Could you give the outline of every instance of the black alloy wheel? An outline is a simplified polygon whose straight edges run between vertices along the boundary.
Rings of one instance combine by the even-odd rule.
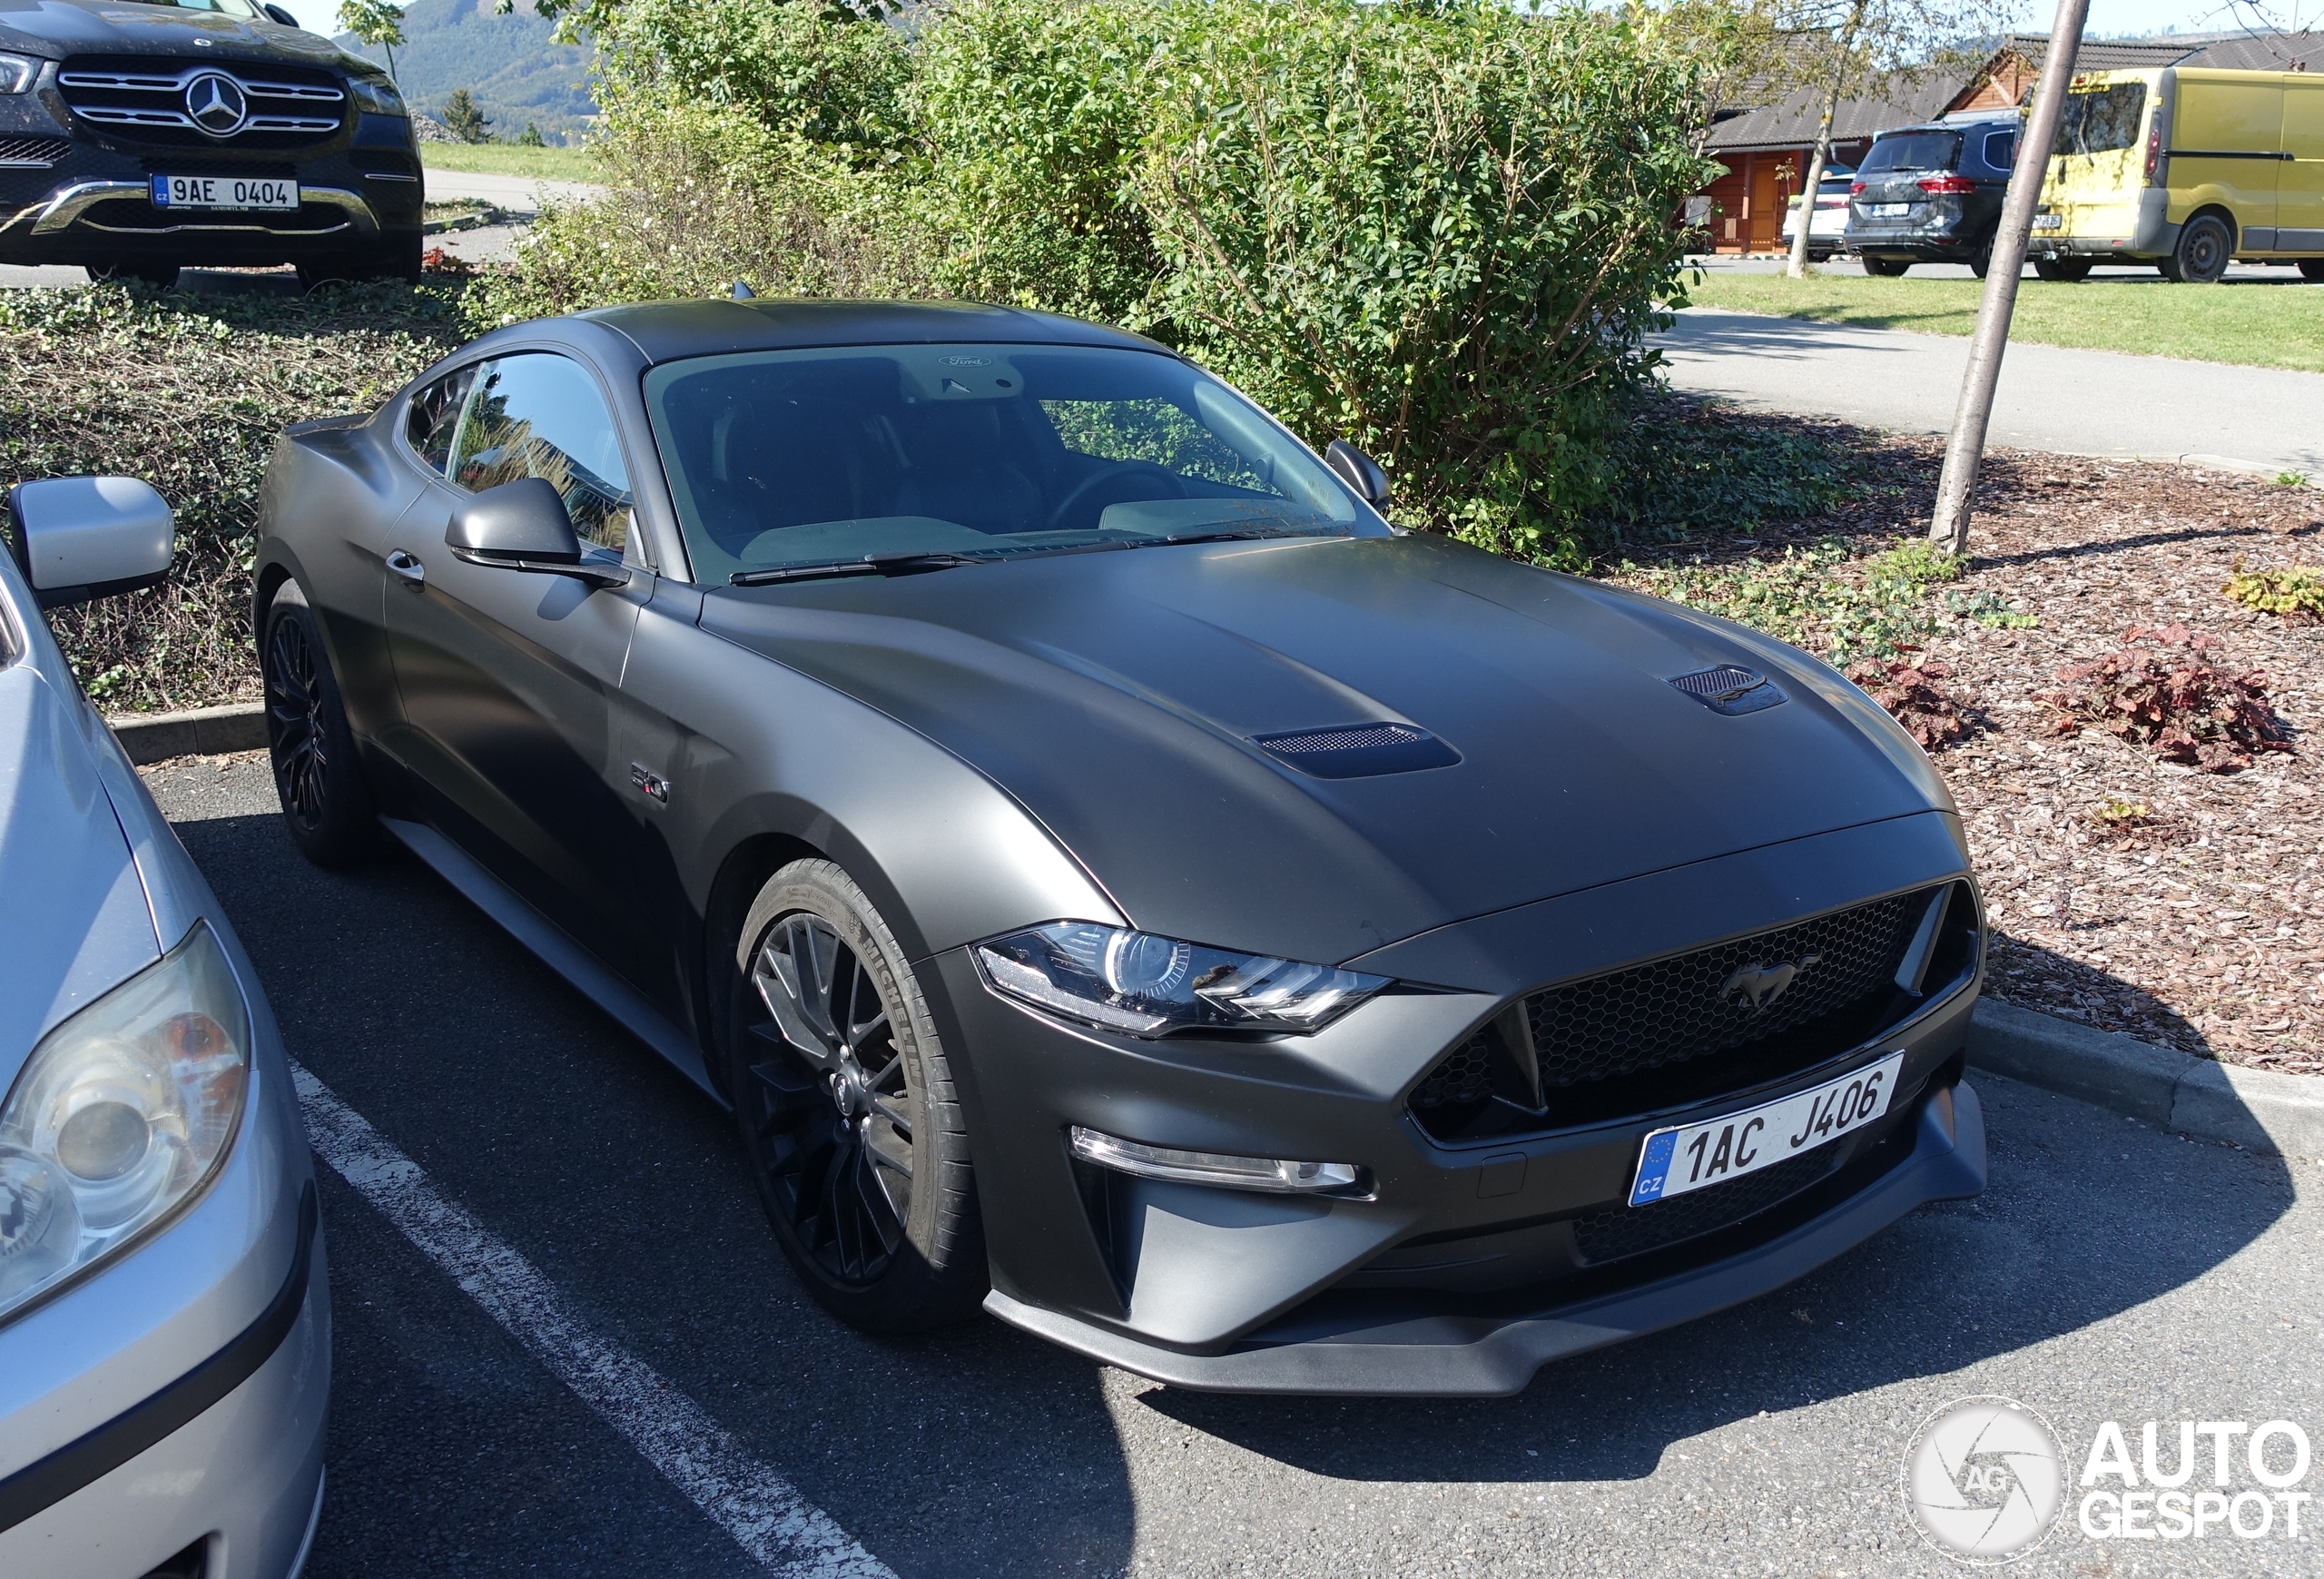
[[[339,866],[357,862],[376,852],[378,838],[375,807],[357,755],[334,678],[308,602],[295,582],[284,582],[269,607],[262,631],[261,666],[271,762],[288,831],[306,859],[321,866]]]
[[[966,1139],[945,1060],[899,946],[859,888],[832,863],[804,860],[771,878],[743,928],[748,952],[738,952],[729,1082],[750,1163],[777,1239],[812,1293],[837,1316],[870,1331],[922,1330],[972,1314],[984,1293],[984,1258],[969,1174]]]
[[[1981,280],[1988,276],[1993,260],[1994,238],[1989,235],[1979,246],[1969,260],[1969,265],[1974,277]]]
[[[2233,255],[2234,237],[2227,222],[2213,212],[2195,215],[2183,225],[2172,252],[2162,266],[2167,275],[2175,281],[2206,284],[2221,280]]]

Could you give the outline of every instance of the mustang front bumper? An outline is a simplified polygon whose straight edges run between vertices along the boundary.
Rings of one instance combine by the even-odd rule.
[[[922,962],[923,977],[967,1106],[993,1279],[990,1311],[1080,1352],[1173,1384],[1226,1390],[1496,1395],[1519,1390],[1544,1360],[1689,1318],[1780,1286],[1848,1248],[1925,1201],[1975,1195],[1984,1181],[1983,1130],[1974,1097],[1958,1083],[1981,964],[1973,948],[1901,1018],[1777,1074],[1761,1071],[1711,1091],[1669,1081],[1652,1110],[1591,1116],[1578,1087],[1535,1129],[1444,1142],[1422,1127],[1409,1100],[1437,1061],[1542,979],[1540,960],[1558,960],[1579,980],[1669,953],[1674,942],[1751,936],[1785,923],[1966,877],[1953,819],[1931,813],[1765,848],[1448,927],[1349,962],[1408,982],[1312,1035],[1240,1042],[1216,1038],[1146,1041],[1067,1023],[997,996],[959,950]],[[1768,1169],[1645,1207],[1626,1205],[1641,1146],[1649,1130],[1712,1119],[1808,1089],[1901,1052],[1891,1108],[1869,1125]],[[1067,1138],[1076,1125],[1148,1146],[1357,1166],[1363,1182],[1344,1194],[1285,1195],[1134,1177],[1074,1157]]]

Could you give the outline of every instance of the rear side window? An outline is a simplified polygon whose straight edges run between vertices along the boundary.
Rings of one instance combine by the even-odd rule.
[[[2130,148],[2138,142],[2146,103],[2146,84],[2135,82],[2070,92],[2064,103],[2055,153],[2088,154]]]
[[[413,451],[439,474],[445,469],[458,418],[476,370],[472,366],[458,370],[428,384],[411,397],[406,425],[407,439]]]
[[[1983,158],[1987,167],[2008,173],[2013,167],[2017,138],[2017,132],[2013,129],[1985,135],[1983,146]]]
[[[451,446],[450,479],[472,493],[530,476],[549,481],[564,500],[576,533],[586,543],[617,552],[625,546],[631,513],[631,495],[626,469],[611,416],[596,380],[577,362],[556,353],[528,352],[500,358],[483,365]]]
[[[1933,130],[1899,133],[1876,141],[1857,173],[1860,177],[1893,171],[1952,170],[1955,165],[1963,144],[1960,133]]]

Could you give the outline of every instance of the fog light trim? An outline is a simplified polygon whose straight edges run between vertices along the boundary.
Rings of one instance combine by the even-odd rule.
[[[1165,1148],[1131,1141],[1077,1125],[1070,1129],[1070,1146],[1075,1156],[1102,1167],[1143,1178],[1277,1193],[1361,1193],[1362,1170],[1354,1164],[1298,1161]]]

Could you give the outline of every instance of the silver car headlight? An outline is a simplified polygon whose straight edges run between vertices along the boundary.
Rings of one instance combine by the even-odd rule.
[[[237,1132],[248,1084],[250,1034],[248,1010],[221,948],[206,923],[199,923],[174,951],[60,1023],[37,1045],[0,1109],[0,1318],[126,1248],[140,1235],[199,1194],[217,1171]]]
[[[43,64],[39,59],[0,52],[0,94],[19,94],[29,91],[38,80]]]
[[[972,952],[986,979],[997,991],[1048,1010],[1102,1027],[1147,1038],[1192,1028],[1310,1032],[1318,1030],[1385,986],[1390,979],[1331,967],[1243,953],[1086,922],[1059,922],[978,944]]]
[[[348,79],[351,95],[359,110],[384,115],[406,117],[409,113],[397,87],[387,79],[355,76]]]

